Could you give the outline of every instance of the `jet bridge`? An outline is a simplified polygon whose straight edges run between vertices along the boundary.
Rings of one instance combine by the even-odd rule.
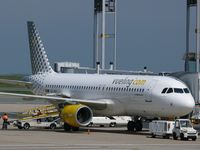
[[[193,112],[193,117],[196,119],[200,119],[200,89],[199,91],[200,87],[200,73],[194,72],[193,73],[187,72],[178,72],[176,73],[172,73],[171,76],[173,76],[183,81],[189,88],[194,98],[196,106]]]
[[[193,96],[195,100],[196,105],[197,104],[200,104],[200,92],[199,90],[200,84],[199,80],[200,82],[200,73],[195,73],[180,72],[171,74],[173,76],[178,78],[187,84],[187,85],[190,89]]]

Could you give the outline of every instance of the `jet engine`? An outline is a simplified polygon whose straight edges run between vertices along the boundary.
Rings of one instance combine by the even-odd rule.
[[[93,116],[92,110],[88,107],[84,105],[80,104],[76,104],[74,105],[65,105],[63,109],[62,110],[60,115],[64,122],[68,124],[73,127],[87,126],[91,121]]]

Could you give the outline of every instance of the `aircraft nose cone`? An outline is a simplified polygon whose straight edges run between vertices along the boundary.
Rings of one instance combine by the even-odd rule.
[[[182,111],[183,115],[190,114],[188,113],[192,112],[193,108],[194,108],[195,104],[194,100],[192,96],[188,96],[190,97],[186,97],[181,100],[183,101],[178,104],[179,106],[179,110]]]
[[[186,107],[188,110],[192,110],[195,106],[195,102],[193,98],[191,98],[187,100]]]

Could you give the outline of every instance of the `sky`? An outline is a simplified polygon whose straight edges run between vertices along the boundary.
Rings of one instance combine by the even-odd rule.
[[[80,62],[81,66],[88,67],[92,67],[93,63],[93,0],[0,0],[0,74],[21,73],[31,73],[31,69],[26,21],[34,21],[39,32],[52,67],[54,62],[70,61],[75,62]],[[185,32],[186,0],[118,0],[117,43],[117,69],[128,70],[142,70],[144,66],[147,66],[149,71],[158,72],[169,72],[182,71],[184,68],[183,54],[185,53]],[[107,49],[106,58],[106,64],[109,64],[111,56]]]

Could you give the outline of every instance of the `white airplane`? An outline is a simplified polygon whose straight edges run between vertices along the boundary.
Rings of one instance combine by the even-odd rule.
[[[87,126],[90,122],[93,116],[135,116],[134,120],[129,122],[127,126],[129,130],[136,130],[138,131],[142,129],[142,124],[138,117],[172,117],[183,116],[190,113],[195,105],[194,100],[187,86],[181,81],[171,77],[151,75],[119,75],[97,74],[74,74],[66,73],[68,74],[54,72],[49,63],[48,59],[38,32],[33,22],[27,22],[28,29],[30,52],[32,68],[32,75],[27,77],[27,82],[21,81],[0,80],[0,82],[22,85],[30,87],[35,95],[19,94],[8,93],[0,92],[0,95],[18,97],[26,98],[31,100],[38,99],[46,100],[57,106],[60,111],[60,115],[66,124],[64,126],[65,130],[77,130],[81,126]]]

